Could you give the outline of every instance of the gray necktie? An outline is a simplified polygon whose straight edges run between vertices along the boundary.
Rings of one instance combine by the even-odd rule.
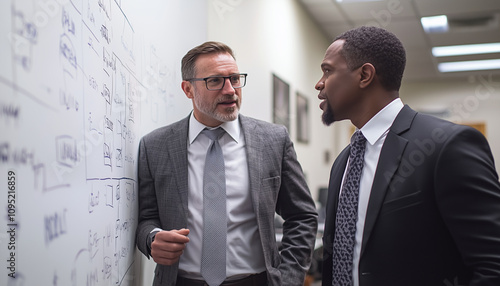
[[[227,229],[226,200],[226,187],[224,161],[222,150],[218,141],[225,132],[221,127],[213,130],[203,130],[202,133],[209,137],[212,142],[208,149],[206,157],[203,181],[203,218],[204,222],[203,237],[203,243],[201,263],[201,273],[206,282],[211,286],[219,285],[226,279],[226,251]]]
[[[353,256],[355,239],[360,179],[362,173],[366,139],[359,130],[353,136],[354,140],[351,144],[349,163],[345,180],[339,199],[336,218],[335,232],[333,246],[333,274],[332,285],[337,286],[347,286],[352,285]]]

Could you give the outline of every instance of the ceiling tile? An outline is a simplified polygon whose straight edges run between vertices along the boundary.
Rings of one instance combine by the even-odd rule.
[[[346,21],[346,19],[341,13],[336,6],[331,4],[325,5],[312,5],[308,6],[308,9],[310,13],[314,16],[316,21],[320,23],[344,22]]]
[[[406,49],[413,48],[425,48],[428,46],[426,36],[421,26],[419,21],[415,19],[395,19],[382,25],[377,24],[376,26],[383,28],[395,34],[402,42]],[[360,26],[363,25],[363,22],[355,22],[356,26]]]
[[[384,22],[390,21],[395,18],[408,17],[416,17],[410,0],[385,0],[383,1],[364,2],[348,3],[350,2],[336,4],[345,12],[349,20],[356,21],[364,21],[369,22],[373,21]]]
[[[428,36],[430,45],[434,46],[463,45],[464,44],[487,43],[494,42],[500,42],[500,31],[490,31],[486,30],[486,31],[457,32],[444,33],[436,34],[429,34]]]
[[[432,0],[419,0],[414,2],[418,15],[423,16],[446,15],[463,14],[483,12],[488,12],[496,10],[500,10],[500,1],[496,0],[438,0],[440,1]]]

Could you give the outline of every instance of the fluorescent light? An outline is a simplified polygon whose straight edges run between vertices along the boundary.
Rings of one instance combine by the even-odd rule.
[[[447,32],[448,30],[448,25],[447,16],[445,15],[441,15],[437,16],[427,17],[422,17],[421,19],[421,23],[426,33],[438,33]]]
[[[500,43],[488,43],[484,44],[479,44],[463,45],[449,46],[433,47],[432,52],[433,56],[438,57],[450,56],[465,55],[477,54],[496,53],[500,53]]]
[[[470,71],[477,70],[485,70],[500,69],[500,59],[496,59],[492,60],[482,60],[472,61],[450,62],[438,63],[438,70],[443,73],[448,72]]]

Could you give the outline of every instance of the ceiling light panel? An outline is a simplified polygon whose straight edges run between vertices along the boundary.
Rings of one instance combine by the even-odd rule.
[[[421,19],[421,23],[423,28],[426,33],[442,33],[447,32],[449,28],[448,24],[448,20],[446,15],[440,15],[438,16],[426,17],[422,17]]]
[[[483,44],[457,45],[453,46],[449,46],[433,47],[432,49],[432,53],[434,57],[442,57],[451,56],[468,55],[481,54],[496,53],[500,53],[500,43],[485,43]]]
[[[450,62],[438,63],[438,70],[443,73],[451,72],[470,71],[483,70],[487,70],[500,69],[500,59],[496,59],[492,60],[484,60],[472,61]]]

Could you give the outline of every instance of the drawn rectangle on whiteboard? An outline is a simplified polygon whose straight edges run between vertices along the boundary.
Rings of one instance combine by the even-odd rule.
[[[72,168],[76,166],[78,159],[78,154],[76,140],[71,137],[67,135],[64,135],[56,137],[56,159],[59,164]]]
[[[111,185],[106,185],[105,194],[106,202],[106,206],[114,207],[113,206],[113,186]]]
[[[104,165],[107,166],[112,166],[111,157],[111,153],[110,146],[106,143],[103,144],[103,149]]]

